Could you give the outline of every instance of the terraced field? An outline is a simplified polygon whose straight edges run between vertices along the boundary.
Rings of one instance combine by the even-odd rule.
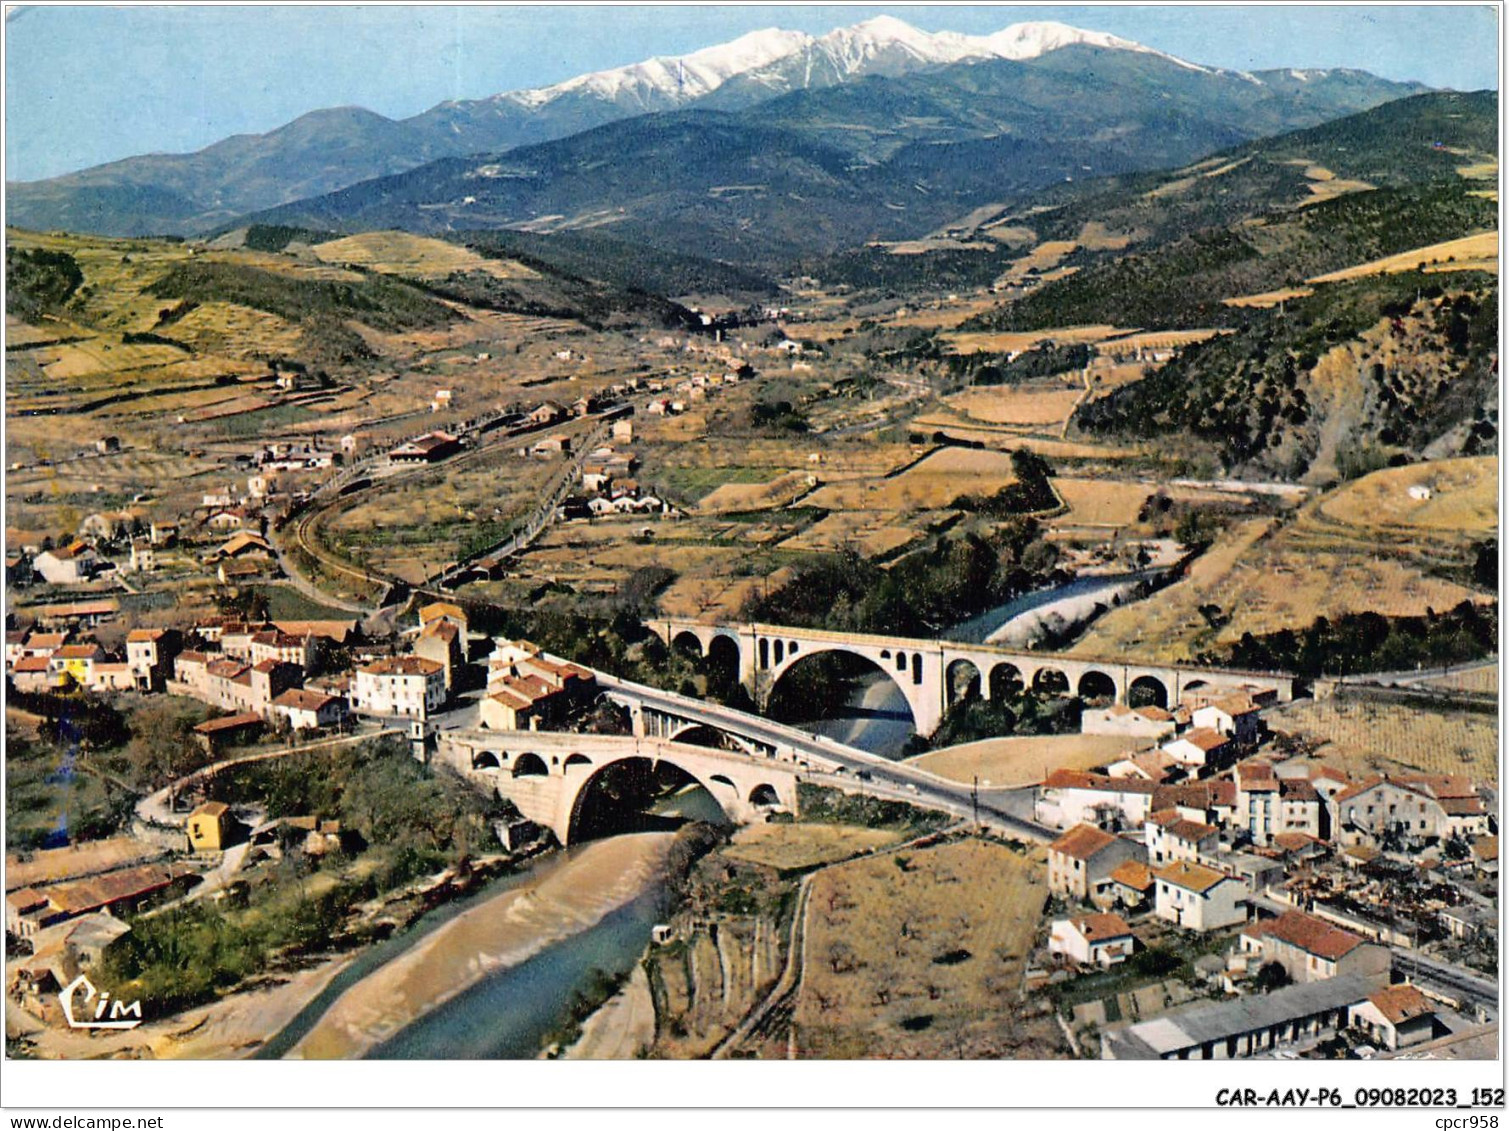
[[[1352,775],[1413,770],[1437,774],[1467,775],[1477,782],[1497,785],[1499,747],[1496,720],[1493,715],[1456,711],[1439,711],[1412,705],[1373,702],[1363,699],[1333,697],[1325,700],[1303,700],[1276,710],[1268,717],[1271,729],[1304,736],[1323,743],[1315,756],[1322,761],[1339,766]]]
[[[1035,938],[1046,891],[1042,850],[1020,852],[995,843],[968,840],[910,853],[854,861],[824,870],[813,883],[807,918],[806,961],[793,1021],[796,1054],[803,1058],[1011,1056],[1046,1059],[1067,1054],[1051,1016],[1031,1015],[1020,994],[1024,959]]]

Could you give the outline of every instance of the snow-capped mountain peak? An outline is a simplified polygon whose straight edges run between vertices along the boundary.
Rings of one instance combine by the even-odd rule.
[[[578,91],[593,94],[610,101],[668,102],[676,105],[705,95],[735,76],[767,65],[799,50],[812,40],[806,33],[771,28],[752,32],[728,42],[677,57],[657,57],[638,63],[582,75],[551,86],[514,92],[501,96],[531,108],[541,107],[564,95]]]
[[[882,15],[817,36],[772,27],[681,56],[661,57],[576,77],[554,85],[500,95],[496,97],[536,111],[566,95],[594,97],[639,112],[684,106],[739,78],[770,94],[870,74],[898,75],[923,67],[992,59],[1029,60],[1064,47],[1081,45],[1154,54],[1196,71],[1204,69],[1120,37],[1049,21],[1019,23],[985,36],[921,30],[893,16]]]

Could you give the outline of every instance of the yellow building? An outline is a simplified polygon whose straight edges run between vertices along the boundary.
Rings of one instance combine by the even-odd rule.
[[[219,852],[226,846],[229,829],[233,820],[225,802],[206,802],[189,815],[187,829],[191,850],[197,852]]]

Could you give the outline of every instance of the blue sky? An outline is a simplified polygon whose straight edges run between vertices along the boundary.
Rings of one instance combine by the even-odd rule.
[[[929,31],[989,32],[1019,21],[1051,19],[1117,34],[1197,62],[1234,68],[1351,66],[1389,77],[1466,90],[1497,86],[1497,14],[1489,5],[1395,5],[1314,7],[1118,6],[985,6],[907,5],[524,7],[25,7],[10,10],[6,23],[6,179],[19,181],[50,176],[138,153],[192,151],[234,133],[269,131],[312,109],[357,104],[395,118],[416,114],[441,101],[549,84],[580,73],[708,46],[756,29],[778,25],[817,34],[887,12]]]

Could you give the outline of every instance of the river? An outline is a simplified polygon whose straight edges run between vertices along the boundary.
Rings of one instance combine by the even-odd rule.
[[[664,900],[663,869],[673,833],[630,834],[580,845],[541,861],[525,873],[509,877],[450,916],[421,924],[365,954],[270,1042],[261,1055],[294,1059],[381,1058],[516,1058],[537,1056],[542,1039],[564,1021],[575,998],[603,975],[627,973],[645,949]]]
[[[1147,575],[1132,573],[1082,576],[1060,585],[1047,587],[1021,595],[1003,604],[987,610],[940,633],[940,638],[963,643],[985,643],[990,637],[1000,634],[1015,619],[1042,607],[1070,598],[1083,596],[1140,579]]]

